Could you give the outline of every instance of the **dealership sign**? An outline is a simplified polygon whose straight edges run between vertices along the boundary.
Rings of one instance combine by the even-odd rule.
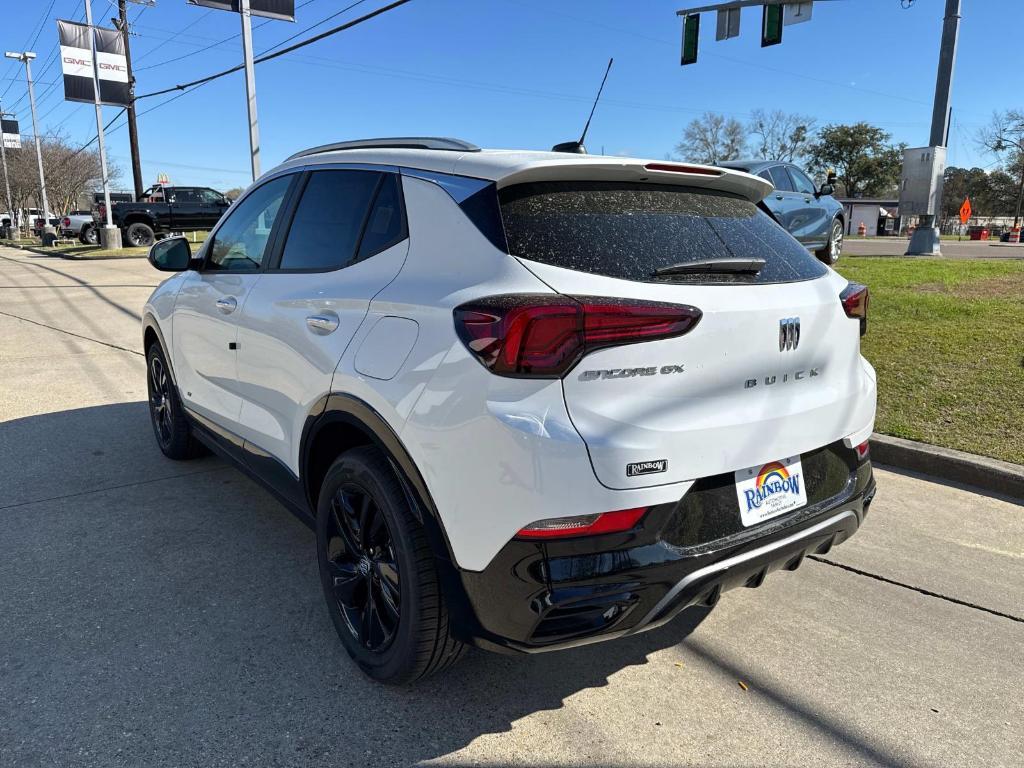
[[[2,119],[0,122],[0,132],[2,132],[2,142],[5,149],[21,149],[21,139],[18,121],[11,119]]]
[[[295,11],[295,0],[249,0],[250,14],[289,21],[294,21]],[[240,0],[188,0],[189,4],[216,9],[236,12],[240,12]]]
[[[100,103],[127,107],[130,103],[130,91],[123,37],[118,30],[97,27],[93,27],[75,22],[58,20],[60,51],[66,100],[93,103],[94,99],[94,76],[99,84]],[[92,49],[92,38],[95,39],[96,62],[94,69]]]

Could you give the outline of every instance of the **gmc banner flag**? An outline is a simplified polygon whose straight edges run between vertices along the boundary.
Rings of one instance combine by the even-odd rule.
[[[0,133],[2,133],[2,142],[5,149],[21,149],[21,140],[18,121],[11,119],[2,119],[0,122]]]
[[[295,0],[250,0],[250,14],[289,21],[294,21],[295,11]],[[189,4],[215,9],[240,12],[240,0],[187,0]]]
[[[93,28],[76,22],[58,20],[60,51],[66,101],[94,102],[92,48],[89,34],[95,34],[96,56],[96,74],[99,81],[100,103],[128,107],[130,100],[127,66],[122,35],[118,30],[97,27]]]

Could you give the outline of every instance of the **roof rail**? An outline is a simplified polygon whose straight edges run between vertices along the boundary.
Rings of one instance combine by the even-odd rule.
[[[440,137],[391,137],[356,140],[326,144],[301,151],[290,156],[289,160],[321,153],[354,149],[419,149],[470,152],[479,152],[480,148],[468,142],[459,139]]]

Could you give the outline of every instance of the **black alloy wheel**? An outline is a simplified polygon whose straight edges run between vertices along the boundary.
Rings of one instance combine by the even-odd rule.
[[[150,356],[149,366],[148,387],[150,411],[155,433],[161,448],[166,452],[172,444],[174,436],[174,416],[170,391],[171,383],[161,356],[155,354]]]
[[[326,563],[332,586],[334,599],[346,626],[360,646],[370,652],[378,653],[386,650],[393,640],[400,621],[401,601],[399,566],[391,531],[379,505],[367,490],[353,483],[347,483],[338,489],[331,501],[330,517],[328,521]]]

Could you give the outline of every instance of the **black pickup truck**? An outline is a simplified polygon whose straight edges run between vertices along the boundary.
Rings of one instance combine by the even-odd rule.
[[[121,229],[125,246],[147,247],[153,244],[158,236],[177,231],[209,230],[214,226],[230,205],[230,201],[221,193],[209,188],[159,185],[144,191],[141,201],[112,203],[112,223]],[[96,218],[99,225],[105,224],[105,211],[101,205]]]

